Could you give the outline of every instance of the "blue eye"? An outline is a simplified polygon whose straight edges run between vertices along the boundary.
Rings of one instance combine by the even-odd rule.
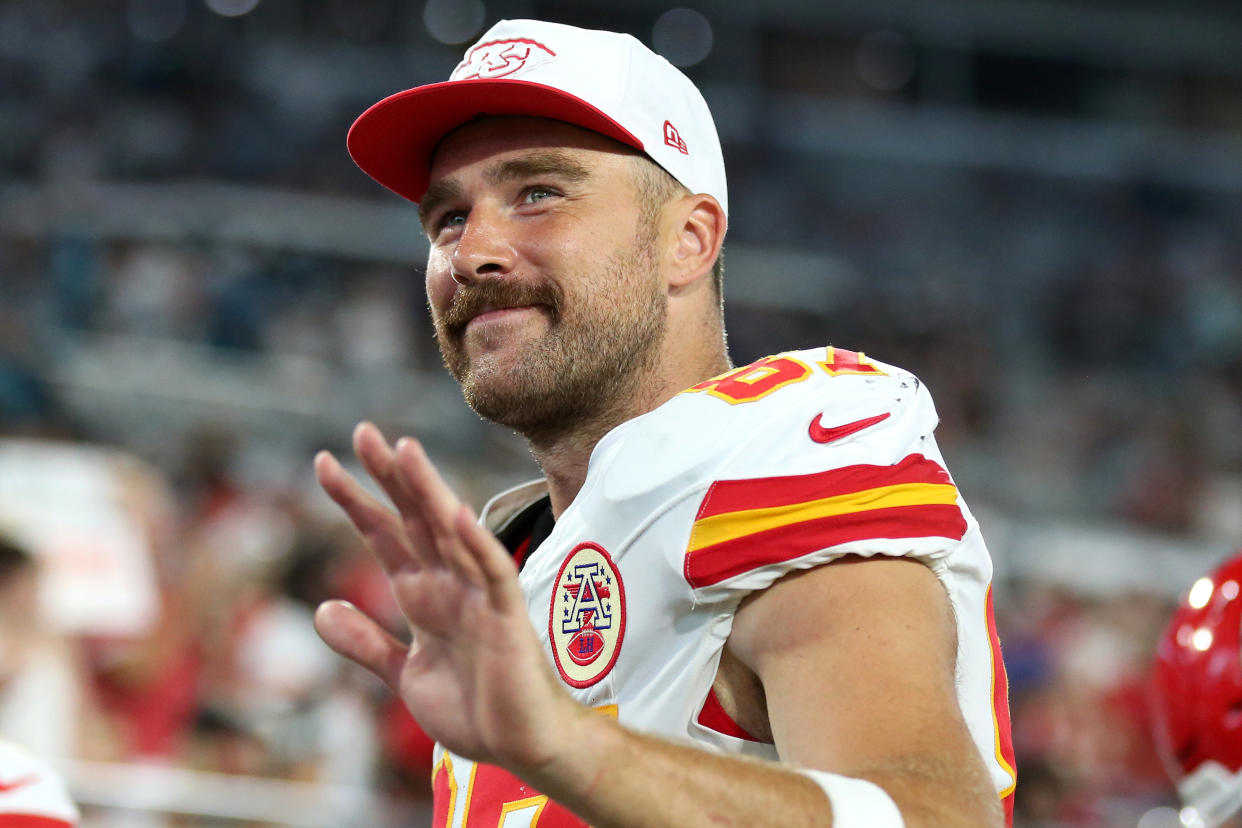
[[[532,203],[544,200],[546,198],[556,195],[555,191],[547,187],[532,187],[526,191],[524,199],[528,203]]]

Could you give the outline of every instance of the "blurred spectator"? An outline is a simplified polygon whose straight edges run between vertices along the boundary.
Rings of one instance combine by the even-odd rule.
[[[84,694],[85,679],[78,656],[67,639],[52,629],[40,599],[40,569],[37,560],[21,546],[0,535],[0,738],[12,740],[41,756],[63,758],[74,756],[84,747],[83,740],[94,734],[84,732],[92,726],[83,714],[90,701]]]

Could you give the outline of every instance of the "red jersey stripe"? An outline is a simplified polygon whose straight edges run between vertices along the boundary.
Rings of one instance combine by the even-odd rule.
[[[859,491],[908,483],[953,484],[945,468],[920,454],[911,454],[896,464],[887,466],[871,465],[855,465],[813,474],[716,482],[712,484],[699,509],[696,520],[730,512],[782,506],[841,495]]]
[[[757,535],[780,526],[808,522],[834,516],[906,506],[918,506],[938,504],[957,506],[957,490],[952,485],[919,483],[907,483],[861,491],[819,500],[808,501],[777,507],[730,512],[701,519],[695,522],[687,547],[689,553],[741,537]]]
[[[687,582],[694,588],[713,585],[762,566],[784,562],[837,545],[860,540],[938,537],[960,540],[966,530],[966,523],[957,505],[926,504],[867,510],[794,523],[705,547],[685,554],[684,572]]]

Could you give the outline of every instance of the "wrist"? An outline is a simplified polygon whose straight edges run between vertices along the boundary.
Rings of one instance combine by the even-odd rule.
[[[615,709],[595,710],[575,704],[557,724],[555,741],[547,760],[536,766],[511,770],[541,792],[567,804],[587,798],[598,786],[607,769],[617,757],[623,738],[623,730],[615,719]],[[602,757],[612,757],[612,761],[604,762]]]
[[[897,805],[884,789],[868,780],[811,769],[795,768],[798,772],[809,778],[819,786],[829,800],[834,828],[904,828],[905,824]]]

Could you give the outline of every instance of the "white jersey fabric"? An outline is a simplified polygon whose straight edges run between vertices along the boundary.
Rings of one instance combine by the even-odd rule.
[[[59,775],[48,763],[36,757],[17,745],[0,739],[0,828],[71,828],[78,824],[79,815],[76,807],[71,800]]]
[[[779,759],[775,746],[753,740],[723,715],[710,692],[736,609],[743,598],[793,571],[814,567],[847,555],[912,557],[925,563],[943,583],[957,616],[957,684],[960,707],[1001,798],[1010,804],[1015,778],[1009,736],[1007,693],[989,601],[992,565],[976,522],[953,484],[932,435],[938,419],[928,391],[914,375],[847,350],[821,348],[767,357],[686,390],[658,408],[612,429],[594,448],[583,487],[546,539],[527,557],[519,575],[531,621],[569,692],[582,704],[610,713],[631,728],[716,751]],[[433,778],[436,827],[582,826],[582,821],[503,771],[451,755],[437,745]],[[500,495],[487,504],[481,520],[494,531],[547,491],[539,480]]]

